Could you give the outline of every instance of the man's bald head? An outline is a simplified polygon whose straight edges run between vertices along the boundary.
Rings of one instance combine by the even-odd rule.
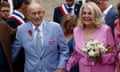
[[[42,9],[41,5],[39,3],[33,2],[30,4],[29,4],[28,8],[28,12],[32,10],[32,9],[36,9],[37,8]]]
[[[32,3],[28,6],[28,15],[34,25],[39,26],[41,23],[43,19],[44,14],[44,10],[43,9],[39,3],[34,2]]]

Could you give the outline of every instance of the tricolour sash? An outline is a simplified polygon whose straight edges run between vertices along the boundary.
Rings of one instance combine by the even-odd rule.
[[[20,25],[25,23],[25,21],[23,17],[19,14],[15,12],[13,12],[13,14],[8,18],[15,18],[18,22]]]
[[[59,8],[60,8],[60,12],[61,11],[63,15],[69,14],[69,13],[66,8],[65,5],[66,4],[62,4]]]

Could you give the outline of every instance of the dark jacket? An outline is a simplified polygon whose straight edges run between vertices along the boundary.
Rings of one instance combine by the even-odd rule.
[[[3,51],[5,55],[9,66],[10,72],[13,72],[12,61],[11,47],[11,38],[16,36],[15,35],[16,30],[9,27],[9,25],[5,22],[1,20],[0,21],[0,43],[3,49]]]
[[[57,22],[57,23],[61,24],[62,18],[64,15],[60,9],[60,6],[56,7],[54,10],[53,21]],[[74,12],[76,16],[77,15],[78,16],[79,15],[79,11],[81,6],[81,4],[75,4]]]

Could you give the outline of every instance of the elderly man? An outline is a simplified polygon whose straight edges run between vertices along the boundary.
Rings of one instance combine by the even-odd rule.
[[[28,16],[32,20],[18,27],[16,35],[16,39],[13,45],[12,53],[14,54],[12,56],[14,61],[22,45],[25,51],[25,61],[24,72],[65,72],[66,63],[69,57],[69,49],[68,49],[66,41],[63,33],[61,28],[59,24],[52,22],[48,22],[44,20],[43,21],[44,12],[41,6],[37,3],[31,3],[28,7]]]

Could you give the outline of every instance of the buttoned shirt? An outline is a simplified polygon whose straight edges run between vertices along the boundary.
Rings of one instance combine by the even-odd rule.
[[[70,7],[68,7],[67,3],[66,6],[67,8],[71,8],[72,9],[71,13],[74,14],[74,9],[75,5],[74,4]]]

